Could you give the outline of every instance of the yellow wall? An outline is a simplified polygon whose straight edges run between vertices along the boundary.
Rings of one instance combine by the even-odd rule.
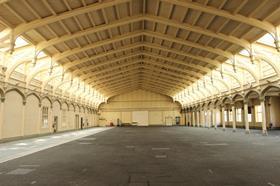
[[[165,125],[165,121],[166,117],[172,117],[172,121],[174,125],[175,120],[175,116],[180,116],[180,105],[176,103],[173,103],[172,99],[166,96],[143,90],[137,90],[128,93],[116,96],[108,100],[108,104],[102,104],[100,108],[101,118],[106,119],[100,124],[104,125],[108,124],[112,121],[116,126],[118,117],[123,123],[130,123],[134,121],[132,115],[133,111],[148,111],[148,119],[149,125]]]
[[[40,114],[39,101],[37,97],[33,95],[32,95],[27,98],[26,104],[24,127],[24,134],[27,135],[32,135],[38,133],[39,133],[39,125],[37,125],[40,121]]]
[[[18,137],[51,133],[53,132],[53,120],[54,116],[58,116],[58,132],[63,131],[76,129],[80,128],[80,122],[82,116],[84,122],[88,121],[89,125],[84,127],[98,126],[98,117],[96,113],[90,112],[90,110],[86,108],[81,107],[81,109],[77,106],[63,102],[61,104],[61,100],[51,101],[46,98],[41,98],[32,94],[31,94],[25,98],[25,95],[16,90],[13,90],[6,92],[4,101],[0,103],[0,140],[3,139]],[[48,107],[48,125],[46,126],[43,125],[42,113],[43,107]],[[79,128],[75,124],[75,116],[77,113],[79,116]],[[62,114],[63,110],[66,114],[66,119],[64,123],[62,123]]]
[[[23,134],[24,127],[23,124],[23,111],[24,109],[22,96],[15,91],[11,91],[6,94],[6,98],[4,108],[4,113],[3,118],[4,120],[2,128],[2,137],[5,138],[20,136]]]
[[[279,129],[280,125],[280,97],[271,97],[270,104],[271,102],[270,109],[270,115],[271,121],[273,125],[273,127],[278,127]]]

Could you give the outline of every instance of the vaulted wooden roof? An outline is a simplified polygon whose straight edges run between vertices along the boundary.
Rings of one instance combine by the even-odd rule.
[[[36,59],[40,52],[43,51],[59,64],[63,66],[64,70],[90,85],[108,97],[124,92],[141,88],[171,96],[191,85],[216,69],[227,60],[231,60],[236,56],[241,59],[253,57],[254,51],[252,46],[259,46],[255,41],[265,34],[270,33],[276,42],[275,48],[270,48],[276,52],[278,39],[277,27],[280,23],[280,0],[274,0],[98,0],[0,0],[0,41],[9,40],[9,52],[14,52],[14,40],[21,35],[36,47],[34,58],[39,61],[44,59]],[[248,56],[239,56],[239,52],[244,49],[248,52]]]

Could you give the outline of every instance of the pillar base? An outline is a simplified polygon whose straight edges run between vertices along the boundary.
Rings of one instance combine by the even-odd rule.
[[[245,130],[245,134],[250,134],[250,131],[249,130]]]
[[[268,136],[267,130],[263,130],[262,133],[263,136]]]

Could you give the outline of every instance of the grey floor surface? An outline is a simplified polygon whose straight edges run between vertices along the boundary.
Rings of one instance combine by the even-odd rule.
[[[198,186],[280,186],[280,138],[275,136],[247,135],[242,132],[233,133],[229,131],[224,132],[219,130],[200,128],[178,127],[122,127],[113,129],[64,144],[23,157],[0,164],[0,186],[7,186],[43,185],[60,186],[68,185],[73,186],[172,186],[179,186],[183,185]]]
[[[111,129],[112,128],[104,127],[96,127],[94,128],[86,129],[82,130],[70,131],[61,133],[57,133],[39,137],[24,139],[13,141],[2,143],[0,143],[0,163],[1,163],[21,157],[40,151],[56,146],[85,137],[91,135],[93,135],[100,132]]]

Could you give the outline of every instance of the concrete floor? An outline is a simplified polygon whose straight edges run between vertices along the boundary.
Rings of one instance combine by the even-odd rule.
[[[0,163],[1,163],[18,158],[24,156],[40,151],[56,146],[85,137],[91,135],[98,133],[112,128],[101,127],[97,127],[95,128],[91,128],[89,129],[58,133],[53,134],[35,138],[31,138],[14,141],[4,143],[0,143]]]
[[[88,185],[93,186],[177,186],[183,185],[196,186],[271,186],[280,185],[280,137],[274,136],[247,135],[242,132],[233,133],[228,131],[200,128],[176,127],[128,127],[124,128],[116,128],[54,147],[23,157],[0,164],[0,186],[44,185],[61,186],[65,185],[74,186]]]

